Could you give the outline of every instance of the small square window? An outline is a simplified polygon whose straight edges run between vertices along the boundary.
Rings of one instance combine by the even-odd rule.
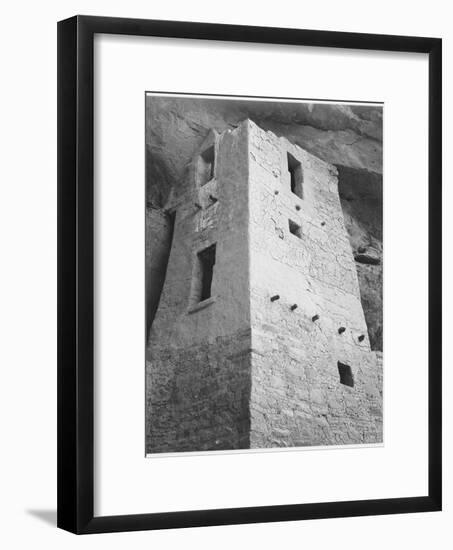
[[[341,383],[350,387],[354,387],[354,381],[351,367],[350,366],[339,361],[337,362],[340,378],[340,383]]]
[[[302,238],[302,229],[300,225],[299,225],[295,222],[291,220],[289,220],[289,227],[290,233],[294,235],[300,239]]]

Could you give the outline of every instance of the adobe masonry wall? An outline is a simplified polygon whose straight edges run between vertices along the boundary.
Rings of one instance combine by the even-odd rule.
[[[215,140],[217,155],[215,179],[199,188],[196,179],[197,153],[189,170],[187,191],[168,205],[168,210],[175,213],[175,221],[172,244],[165,281],[156,317],[152,326],[149,341],[151,349],[156,343],[163,347],[181,347],[190,346],[197,342],[213,341],[217,336],[233,335],[239,330],[250,329],[250,298],[248,265],[249,261],[248,226],[249,221],[247,139],[246,125],[216,137],[212,134],[201,147],[201,152]],[[215,269],[212,287],[213,304],[191,315],[189,311],[194,304],[192,298],[197,253],[214,243],[217,247]],[[210,197],[214,197],[218,200],[214,203]]]
[[[195,156],[189,171],[186,192],[173,200],[169,207],[175,214],[174,236],[164,285],[158,309],[150,332],[146,367],[147,431],[147,452],[165,452],[249,448],[250,346],[250,307],[248,226],[249,220],[248,191],[247,124],[243,125],[219,136],[212,132]],[[197,281],[197,252],[216,242],[216,260],[212,285],[212,298],[200,306],[194,298],[194,285]],[[197,156],[214,143],[216,150],[215,178],[200,187],[197,177]]]
[[[182,348],[154,348],[147,365],[146,376],[148,421],[147,426],[146,448],[148,453],[243,449],[250,447],[250,417],[249,410],[251,377],[250,372],[250,331],[246,330],[226,337],[218,337],[211,341]]]
[[[252,344],[251,447],[294,446],[369,443],[382,442],[382,367],[370,349],[354,260],[344,224],[337,186],[336,169],[287,141],[250,123],[249,155],[250,217],[250,266]],[[287,151],[302,163],[303,175],[303,199],[291,192],[287,161]],[[337,361],[348,364],[353,370],[354,388],[340,384]],[[301,240],[289,232],[289,219],[301,226]],[[280,299],[271,302],[272,295],[279,295]],[[347,329],[341,334],[337,331],[341,326]],[[295,304],[297,309],[289,309]]]

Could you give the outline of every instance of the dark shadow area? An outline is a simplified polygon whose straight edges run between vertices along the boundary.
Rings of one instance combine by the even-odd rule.
[[[340,383],[347,386],[352,387],[354,387],[354,381],[351,367],[350,366],[339,361],[337,362],[340,378]]]
[[[34,517],[51,526],[56,527],[57,525],[57,509],[33,509],[31,510],[25,510],[29,515]]]
[[[383,331],[383,268],[382,264],[383,250],[382,246],[383,232],[383,218],[382,175],[376,172],[337,165],[339,192],[346,227],[355,261],[361,296],[361,300],[367,325],[371,348],[376,351],[382,351],[383,347],[382,337]]]
[[[148,207],[146,213],[146,263],[145,267],[146,303],[146,322],[147,338],[158,307],[162,290],[165,280],[172,242],[175,219],[175,215],[167,213],[160,209],[152,208]]]

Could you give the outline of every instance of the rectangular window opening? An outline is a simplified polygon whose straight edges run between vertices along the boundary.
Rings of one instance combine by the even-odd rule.
[[[303,198],[303,176],[301,163],[292,155],[288,152],[287,154],[288,171],[290,175],[290,184],[291,192],[298,196],[299,198]]]
[[[340,383],[341,383],[350,387],[354,387],[354,381],[351,367],[350,366],[339,361],[337,362],[340,378]]]
[[[200,287],[199,302],[203,301],[211,297],[211,290],[213,274],[216,256],[216,245],[214,244],[198,253],[200,281]]]
[[[295,222],[291,220],[289,220],[289,227],[290,233],[294,235],[300,239],[302,238],[302,229],[300,225],[299,225]]]
[[[200,155],[199,160],[199,168],[200,186],[203,186],[214,178],[215,164],[215,150],[213,145],[206,150]]]

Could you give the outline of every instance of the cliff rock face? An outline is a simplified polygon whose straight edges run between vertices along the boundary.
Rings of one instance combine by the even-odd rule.
[[[181,193],[187,180],[187,170],[195,151],[202,143],[211,129],[221,132],[229,128],[235,128],[244,118],[249,118],[266,130],[270,130],[338,168],[340,197],[347,229],[355,258],[362,300],[372,349],[382,351],[382,108],[374,106],[360,106],[302,103],[232,100],[228,101],[210,98],[185,98],[146,96],[146,165],[147,205],[154,211],[164,209],[170,197]]]

